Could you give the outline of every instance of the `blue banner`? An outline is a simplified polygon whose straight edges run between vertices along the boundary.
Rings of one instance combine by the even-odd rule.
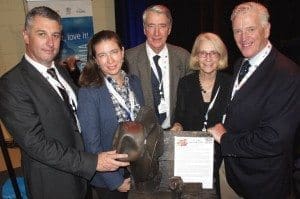
[[[87,46],[88,42],[94,33],[93,28],[93,22],[91,0],[28,0],[28,10],[34,7],[39,6],[47,6],[53,9],[59,13],[62,19],[63,32],[62,33],[61,49],[58,58],[58,63],[64,64],[67,58],[74,57],[77,59],[76,63],[79,69],[82,70],[86,63],[87,59]]]
[[[80,17],[62,18],[63,32],[62,40],[61,44],[60,59],[63,60],[70,56],[75,56],[78,61],[77,65],[81,71],[87,60],[87,44],[90,39],[93,35],[93,20],[91,16],[89,17]]]

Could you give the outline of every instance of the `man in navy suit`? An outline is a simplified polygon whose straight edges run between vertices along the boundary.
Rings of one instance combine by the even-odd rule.
[[[208,130],[221,145],[222,154],[224,158],[226,178],[230,186],[236,193],[236,198],[245,198],[266,199],[264,198],[281,199],[287,198],[291,195],[292,183],[293,153],[293,142],[295,135],[296,129],[299,124],[300,100],[300,76],[299,67],[293,62],[278,51],[272,45],[268,39],[270,34],[269,14],[267,9],[261,4],[253,2],[246,2],[235,7],[231,16],[234,38],[243,58],[236,62],[234,74],[235,74],[231,96],[231,101],[228,106],[227,113],[224,124],[218,124]]]
[[[295,194],[296,198],[300,198],[300,124],[297,131],[297,134],[294,141],[294,174],[293,172],[294,186]]]
[[[59,50],[62,29],[60,17],[56,12],[49,8],[44,6],[34,8],[27,14],[23,34],[26,50],[25,55],[20,62],[10,71],[1,77],[0,82],[0,117],[20,147],[22,155],[22,166],[25,178],[28,197],[32,199],[55,199],[59,198],[68,199],[81,199],[85,197],[87,181],[91,179],[96,171],[111,171],[115,170],[121,166],[126,166],[129,164],[117,161],[116,159],[128,156],[123,154],[118,154],[114,151],[105,152],[98,154],[85,153],[76,112],[77,103],[76,94],[76,87],[64,68],[56,67],[53,61]],[[54,73],[54,75],[49,74],[48,69]]]

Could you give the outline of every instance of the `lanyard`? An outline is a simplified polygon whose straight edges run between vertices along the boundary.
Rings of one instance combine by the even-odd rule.
[[[215,95],[213,99],[209,105],[205,115],[205,121],[203,123],[203,127],[202,131],[206,131],[207,130],[206,128],[208,119],[208,115],[210,111],[213,107],[219,92],[220,88],[220,86],[219,86]]]
[[[233,99],[237,91],[240,90],[245,83],[254,72],[270,53],[272,48],[272,46],[269,41],[267,45],[261,52],[260,52],[254,57],[248,60],[249,61],[251,62],[251,67],[250,67],[248,72],[239,84],[238,79],[238,77],[239,75],[237,75],[235,80],[234,85],[231,96],[231,100]],[[239,71],[238,73],[239,74]]]
[[[156,66],[154,66],[153,68],[152,66],[152,69],[157,80],[158,80],[159,84],[161,84],[163,78],[163,74],[161,79],[160,80]],[[155,65],[155,63],[153,64]],[[161,71],[162,71],[162,70],[161,69]]]
[[[47,79],[50,83],[51,85],[55,85],[54,86],[65,90],[68,95],[69,99],[69,103],[70,103],[74,111],[76,111],[77,103],[74,99],[74,96],[76,100],[76,98],[72,92],[69,90],[71,89],[70,86],[64,86],[62,82],[65,82],[61,80],[59,81],[58,81],[50,75],[48,73],[47,75]],[[56,87],[55,89],[62,99],[64,98],[62,97],[60,92]],[[69,89],[66,88],[69,87]]]
[[[135,102],[134,98],[133,93],[130,88],[128,88],[129,94],[130,110],[129,109],[126,104],[125,101],[118,92],[114,89],[112,85],[107,79],[108,78],[104,78],[105,80],[106,85],[110,93],[116,98],[118,102],[125,110],[130,116],[131,121],[134,121],[134,106]]]
[[[61,98],[62,99],[63,99],[62,95],[58,88],[64,89],[67,94],[69,98],[69,102],[68,102],[71,106],[73,110],[74,115],[76,119],[77,126],[80,134],[81,132],[81,128],[78,117],[77,116],[77,110],[76,105],[77,107],[77,102],[74,101],[71,96],[72,94],[73,93],[69,92],[68,91],[62,83],[58,81],[50,75],[51,74],[46,73],[46,77],[50,84],[55,86],[54,88],[58,94]]]
[[[249,71],[244,77],[239,84],[238,80],[238,76],[239,76],[238,74],[235,80],[234,85],[231,96],[231,100],[232,100],[235,94],[239,89],[240,91],[240,88],[244,85],[247,80],[251,75],[254,71],[252,69],[251,72],[249,67]]]
[[[157,74],[157,71],[155,67],[151,69],[154,69],[154,73],[159,83],[159,93],[162,100],[164,98],[163,87],[163,76],[160,80]]]
[[[62,94],[61,96],[61,93],[58,88],[65,90],[65,91],[67,94],[69,98],[69,102],[68,102],[71,106],[74,112],[75,110],[76,112],[76,105],[70,95],[70,91],[69,93],[68,91],[64,85],[59,81],[58,81],[50,75],[48,74],[47,73],[47,78],[51,85],[53,85],[57,88],[55,88],[56,91],[63,100]]]
[[[58,81],[49,74],[47,74],[47,78],[49,82],[50,81],[51,84],[56,86],[57,87],[62,88],[60,89],[65,89],[66,90],[64,86],[63,86],[61,82]]]

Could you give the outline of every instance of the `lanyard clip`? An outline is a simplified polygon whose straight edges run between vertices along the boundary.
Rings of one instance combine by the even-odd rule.
[[[204,120],[203,125],[202,131],[207,132],[207,121],[205,121]]]

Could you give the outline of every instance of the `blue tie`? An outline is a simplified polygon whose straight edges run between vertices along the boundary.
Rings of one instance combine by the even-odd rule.
[[[155,66],[157,70],[157,73],[158,77],[155,76],[153,70],[152,71],[151,75],[152,85],[153,97],[155,109],[156,115],[160,124],[162,124],[166,118],[166,113],[162,113],[160,114],[158,110],[158,106],[160,103],[163,96],[163,86],[162,84],[160,89],[159,86],[161,81],[162,83],[162,72],[160,67],[158,63],[158,61],[160,57],[159,55],[155,55],[153,58]]]
[[[161,81],[162,79],[162,72],[160,67],[158,63],[158,61],[160,57],[159,55],[155,55],[153,58],[155,64],[158,74],[158,80]]]
[[[240,82],[248,72],[251,65],[250,64],[248,60],[247,60],[245,61],[244,61],[240,69],[239,75],[238,78],[238,82]]]

